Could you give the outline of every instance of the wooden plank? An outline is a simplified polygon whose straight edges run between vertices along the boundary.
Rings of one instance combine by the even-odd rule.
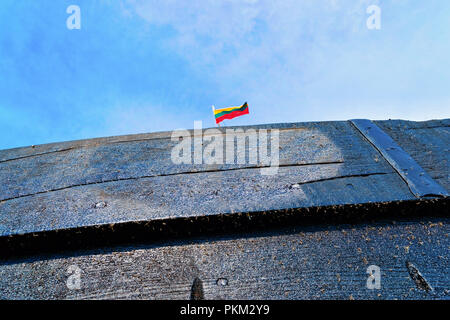
[[[444,119],[442,120],[437,120],[421,122],[406,121],[402,120],[375,121],[383,130],[391,136],[393,140],[397,143],[438,183],[448,190],[450,190],[450,172],[449,168],[450,150],[450,119]]]
[[[280,161],[282,165],[275,176],[262,176],[259,168],[252,168],[247,165],[186,165],[178,167],[170,161],[170,150],[173,146],[167,134],[148,139],[135,139],[131,136],[123,140],[104,140],[84,142],[81,147],[69,150],[64,154],[52,153],[0,163],[13,177],[0,187],[15,197],[0,201],[0,251],[12,253],[27,243],[38,243],[37,236],[49,242],[69,241],[64,230],[80,229],[66,233],[70,235],[97,232],[118,224],[149,222],[156,221],[159,228],[170,228],[175,218],[178,232],[183,229],[195,232],[201,229],[199,223],[192,224],[191,220],[201,218],[211,225],[222,220],[221,215],[269,213],[282,216],[291,209],[314,208],[351,204],[396,202],[415,199],[405,183],[392,168],[370,144],[366,142],[359,132],[347,122],[332,122],[316,124],[270,125],[261,128],[276,128],[280,129]],[[124,176],[113,176],[118,167],[123,168]],[[84,169],[82,156],[91,153]],[[20,188],[34,194],[14,193]],[[300,216],[314,215],[303,211]],[[42,241],[41,247],[52,246]],[[54,232],[48,240],[47,232]],[[103,235],[116,236],[105,231]],[[436,210],[437,215],[442,214],[442,210]],[[220,217],[208,220],[212,216]]]
[[[270,126],[280,128],[280,167],[277,176],[262,176],[260,170],[246,165],[213,165],[188,165],[176,166],[170,158],[171,141],[165,138],[151,140],[114,143],[71,150],[64,154],[51,154],[1,163],[5,170],[1,170],[6,182],[1,186],[3,199],[0,203],[0,236],[122,222],[233,213],[238,212],[267,211],[291,208],[350,203],[379,202],[412,199],[412,195],[401,180],[373,148],[363,140],[359,133],[347,122],[332,123],[284,126]]]
[[[190,298],[194,279],[202,286],[204,298],[283,299],[326,298],[368,298],[433,299],[448,298],[449,282],[448,271],[448,199],[429,199],[417,201],[402,179],[373,147],[347,122],[259,125],[252,129],[280,129],[280,167],[277,176],[264,176],[254,165],[174,165],[170,159],[170,152],[175,144],[170,139],[170,132],[95,139],[0,151],[0,253],[0,298]],[[448,189],[448,141],[446,137],[448,120],[423,123],[394,123],[391,130],[395,140],[409,153],[412,149],[414,159]],[[366,288],[366,269],[372,263],[382,268],[382,289],[373,291]],[[66,286],[67,270],[70,265],[80,266],[84,280],[81,290],[70,291]],[[407,222],[360,224],[352,227],[331,225],[351,221],[361,216],[364,220],[403,216],[409,217]],[[410,272],[423,275],[433,291],[428,293],[419,287]],[[115,238],[131,245],[103,247]],[[403,132],[406,127],[415,132],[410,143]],[[446,217],[412,220],[412,216],[440,216]],[[420,148],[434,153],[428,158],[420,155]],[[315,226],[307,227],[302,222],[314,221]],[[166,233],[178,241],[160,237]],[[282,230],[276,229],[281,225],[293,226]],[[22,256],[10,255],[24,249]],[[221,230],[226,238],[216,235]],[[257,234],[248,230],[264,230]],[[326,225],[317,226],[318,220]]]
[[[187,241],[97,250],[92,252],[79,252],[75,255],[40,257],[36,260],[19,261],[0,264],[0,299],[190,299],[193,281],[197,278],[201,281],[205,299],[444,299],[448,299],[450,291],[449,230],[449,218],[381,222],[369,224],[330,226],[298,227],[224,238],[192,239]],[[365,272],[370,264],[381,268],[381,289],[367,289],[366,283],[369,275]],[[71,264],[81,269],[81,286],[79,290],[72,290],[67,288],[68,269]],[[412,263],[423,276],[433,291],[428,292],[418,287],[409,273],[405,263]]]
[[[178,141],[172,142],[168,133],[150,137],[131,136],[113,139],[101,139],[90,141],[56,144],[43,148],[33,156],[27,148],[16,150],[16,158],[12,158],[11,151],[0,150],[0,157],[9,161],[0,161],[0,182],[0,201],[79,186],[114,181],[194,172],[226,170],[238,168],[250,168],[255,166],[250,164],[219,165],[193,164],[174,164],[171,159],[171,151]],[[326,163],[340,163],[345,161],[349,165],[356,162],[361,165],[372,163],[379,155],[359,137],[347,122],[331,122],[327,123],[317,123],[247,127],[243,129],[280,129],[280,166]]]
[[[402,178],[406,183],[413,194],[418,198],[429,197],[447,197],[450,195],[445,188],[444,188],[432,179],[425,170],[386,133],[372,121],[365,119],[355,119],[350,121],[364,136],[382,155]]]
[[[131,221],[146,221],[177,218],[184,218],[248,212],[280,210],[284,209],[344,204],[349,203],[382,202],[402,200],[410,200],[414,198],[405,184],[395,173],[384,172],[365,167],[340,168],[335,166],[298,167],[282,168],[277,176],[261,176],[258,169],[228,172],[202,173],[190,175],[188,180],[184,175],[140,179],[77,187],[33,196],[28,199],[20,198],[1,203],[0,234],[4,236],[9,235]]]
[[[74,149],[94,147],[100,145],[119,143],[125,142],[150,140],[170,138],[170,132],[157,132],[153,133],[137,134],[88,139],[60,142],[22,147],[0,150],[0,163],[18,160],[23,158],[34,157],[48,154],[68,151]]]

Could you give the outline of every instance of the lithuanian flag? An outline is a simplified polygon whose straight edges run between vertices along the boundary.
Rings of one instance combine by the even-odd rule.
[[[224,108],[220,109],[214,109],[213,107],[213,111],[215,116],[216,124],[218,124],[224,120],[227,119],[232,119],[239,116],[247,114],[249,114],[248,105],[246,101],[243,105],[235,107]]]

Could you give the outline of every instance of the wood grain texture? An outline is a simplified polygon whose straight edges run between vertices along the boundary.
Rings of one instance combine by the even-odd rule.
[[[437,120],[422,122],[405,121],[401,120],[377,121],[375,122],[398,143],[431,177],[445,188],[450,191],[450,172],[449,168],[450,150],[450,119]]]
[[[167,134],[146,139],[135,137],[126,137],[119,139],[100,140],[96,143],[90,142],[73,144],[63,142],[60,147],[52,146],[51,150],[60,150],[56,152],[47,152],[42,151],[32,156],[11,158],[11,155],[3,155],[8,161],[0,162],[0,180],[4,182],[0,187],[0,201],[78,186],[117,181],[195,172],[225,170],[239,168],[256,167],[250,164],[218,165],[195,164],[174,164],[171,159],[171,151],[178,141],[173,142]],[[346,122],[330,123],[319,124],[294,124],[286,128],[282,125],[250,127],[246,129],[276,128],[280,131],[280,165],[284,166],[348,161],[349,162],[357,160],[360,165],[372,162],[375,154],[355,133],[353,128]],[[7,150],[0,152],[0,158],[2,153],[11,153]],[[347,149],[352,151],[346,153]]]
[[[190,299],[194,279],[201,279],[204,299],[436,299],[448,299],[450,291],[449,236],[449,219],[424,219],[420,220],[379,222],[370,224],[292,228],[256,234],[245,234],[232,238],[192,239],[188,241],[163,243],[148,246],[113,248],[91,252],[80,252],[74,256],[48,257],[37,261],[15,262],[0,265],[0,297],[6,299]],[[370,290],[365,286],[369,275],[365,272],[370,264],[381,267],[381,289]],[[68,267],[74,264],[81,269],[81,290],[67,289]],[[408,262],[415,266],[433,289],[430,293],[418,287],[405,266]]]
[[[280,129],[280,169],[275,176],[262,176],[260,169],[253,164],[215,165],[175,165],[169,156],[176,142],[171,141],[169,132],[75,141],[0,151],[0,299],[59,299],[122,298],[187,299],[193,296],[209,299],[349,299],[418,299],[448,299],[450,287],[448,256],[449,242],[448,199],[416,199],[402,179],[371,144],[348,122],[326,122],[252,126],[243,129]],[[402,121],[377,121],[379,125],[439,183],[449,191],[448,148],[449,119],[421,123]],[[366,269],[371,263],[382,268],[382,290],[366,289]],[[82,289],[73,291],[66,288],[67,270],[71,264],[82,269]],[[406,217],[407,221],[361,223],[354,226],[343,225],[347,218],[370,213],[369,219]],[[222,236],[204,231],[225,225],[244,223],[248,226],[259,223],[264,228],[224,228]],[[178,239],[158,238],[161,230],[174,227],[183,232]],[[120,247],[102,243],[102,238],[120,236],[129,244]],[[417,284],[416,268],[434,290],[428,293]],[[300,221],[324,216],[323,225],[305,226]],[[31,243],[40,243],[20,256],[7,256]],[[46,252],[45,246],[53,247],[49,241],[59,244],[58,250]],[[291,216],[278,225],[276,218]],[[81,239],[80,246],[70,246]],[[137,229],[142,237],[134,236]]]
[[[130,141],[103,140],[65,151],[12,160],[0,163],[3,183],[0,187],[2,199],[0,203],[0,235],[9,235],[129,221],[149,220],[167,218],[270,210],[349,203],[379,202],[414,198],[403,182],[373,147],[366,142],[348,122],[331,122],[318,124],[295,124],[288,126],[267,126],[280,129],[280,167],[277,176],[262,176],[259,168],[252,168],[249,164],[237,165],[176,165],[171,161],[170,152],[174,144],[167,136],[144,140],[127,137]],[[97,203],[105,204],[99,209]]]

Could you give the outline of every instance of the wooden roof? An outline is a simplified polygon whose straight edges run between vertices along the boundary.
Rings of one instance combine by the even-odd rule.
[[[372,122],[396,143],[403,153],[412,158],[420,172],[441,188],[441,193],[418,196],[411,187],[407,175],[402,175],[388,157],[351,121],[260,125],[241,129],[278,129],[280,133],[280,164],[277,175],[261,176],[260,167],[250,164],[178,165],[172,162],[170,155],[175,143],[168,132],[112,137],[50,144],[0,151],[0,248],[2,255],[0,266],[0,298],[190,298],[194,287],[201,286],[201,298],[269,299],[336,298],[445,298],[450,290],[449,264],[448,213],[450,119],[421,122],[394,120]],[[82,289],[69,291],[65,283],[67,267],[74,264],[83,270]],[[382,269],[382,287],[379,291],[366,289],[366,267],[376,265]],[[418,272],[423,275],[424,282],[414,275]]]

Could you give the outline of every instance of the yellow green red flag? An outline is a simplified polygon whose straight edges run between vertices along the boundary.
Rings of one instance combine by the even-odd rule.
[[[232,119],[239,116],[247,114],[249,114],[249,111],[247,102],[246,101],[243,105],[239,106],[226,108],[218,109],[213,109],[216,122],[218,124],[224,120],[227,119]]]

